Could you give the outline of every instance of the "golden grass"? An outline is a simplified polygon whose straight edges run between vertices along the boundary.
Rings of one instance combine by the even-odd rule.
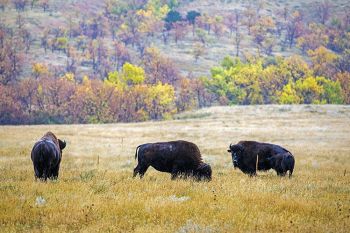
[[[350,123],[350,106],[237,106],[235,107],[216,107],[179,115],[180,120],[126,124],[86,125],[0,126],[0,226],[1,232],[202,232],[348,232],[350,228]],[[184,139],[196,143],[201,150],[205,161],[213,166],[213,180],[209,182],[195,182],[191,180],[170,181],[170,174],[161,173],[150,168],[143,179],[131,179],[132,171],[136,164],[134,160],[135,147],[140,143],[173,140]],[[233,169],[231,159],[226,150],[230,142],[237,142],[244,139],[265,141],[282,145],[292,151],[296,158],[295,174],[292,179],[277,177],[274,171],[258,173],[257,177],[251,178]],[[45,183],[34,181],[33,169],[29,154],[34,143],[48,130],[55,132],[59,137],[67,140],[67,147],[64,151],[59,180]]]

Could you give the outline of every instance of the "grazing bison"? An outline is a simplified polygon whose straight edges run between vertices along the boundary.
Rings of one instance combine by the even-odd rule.
[[[31,153],[31,158],[33,163],[35,175],[36,180],[38,178],[46,181],[47,178],[52,179],[57,179],[59,171],[59,168],[62,156],[62,150],[66,147],[66,142],[59,139],[51,132],[47,132],[39,141],[35,143]]]
[[[256,170],[261,170],[265,171],[271,169],[273,167],[269,159],[274,156],[278,154],[283,154],[287,152],[291,154],[289,151],[280,146],[272,144],[256,142],[257,141],[241,141],[234,145],[230,144],[228,152],[231,153],[233,164],[235,168],[237,167],[243,172],[250,175],[256,175]]]
[[[294,161],[294,157],[290,152],[286,152],[284,153],[276,154],[268,159],[272,168],[277,172],[277,175],[284,176],[286,175],[287,171],[289,171],[289,178],[291,177],[294,169],[295,159]]]
[[[174,179],[181,175],[185,177],[192,176],[197,180],[211,180],[212,171],[210,165],[203,162],[198,147],[193,143],[179,140],[181,141],[176,141],[153,143],[149,143],[140,145],[136,148],[135,159],[138,158],[138,164],[134,170],[134,178],[138,173],[142,179],[149,166],[153,167],[158,171],[171,173],[171,178]]]

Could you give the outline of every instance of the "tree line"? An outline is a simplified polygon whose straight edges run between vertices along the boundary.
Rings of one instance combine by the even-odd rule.
[[[131,1],[105,0],[103,10],[94,14],[85,13],[86,9],[81,9],[79,16],[73,12],[65,14],[65,23],[56,25],[43,25],[40,33],[34,34],[24,11],[40,10],[49,17],[57,8],[52,1],[6,0],[0,2],[0,10],[6,13],[13,7],[16,11],[15,25],[0,24],[0,124],[39,123],[74,123],[123,122],[168,119],[178,112],[214,105],[251,104],[321,104],[325,103],[342,104],[350,104],[350,18],[346,12],[334,14],[335,6],[327,0],[312,3],[309,11],[285,7],[281,7],[270,14],[266,14],[265,0],[247,1],[242,8],[220,14],[213,14],[192,10],[180,13],[177,8],[189,1],[163,0],[141,0]],[[186,40],[193,40],[191,53],[195,62],[215,43],[219,43],[225,38],[231,41],[233,48],[221,64],[210,69],[210,75],[206,77],[195,77],[190,73],[183,75],[173,61],[160,52],[152,43],[156,41],[168,45],[172,40],[176,45]],[[30,55],[39,51],[46,56],[63,58],[64,62],[54,62],[50,65],[43,62],[29,60]],[[292,51],[297,54],[286,58],[274,55],[278,48],[281,52]],[[242,41],[249,41],[253,46],[251,54],[244,52]]]
[[[141,67],[125,62],[121,70],[110,72],[103,80],[90,78],[86,76],[80,81],[75,79],[74,73],[67,73],[61,77],[54,77],[43,64],[33,64],[33,77],[20,80],[18,82],[0,86],[0,123],[5,124],[66,123],[94,123],[125,122],[166,119],[171,119],[174,114],[179,112],[213,105],[260,104],[350,104],[350,73],[341,71],[335,68],[333,76],[327,76],[330,71],[328,65],[333,66],[334,62],[326,63],[323,56],[329,55],[322,46],[309,54],[314,62],[311,66],[299,56],[294,56],[287,58],[278,57],[271,59],[254,56],[247,57],[244,61],[237,57],[226,57],[219,66],[211,67],[211,76],[198,78],[180,78],[173,82],[166,82],[147,75],[146,71]]]

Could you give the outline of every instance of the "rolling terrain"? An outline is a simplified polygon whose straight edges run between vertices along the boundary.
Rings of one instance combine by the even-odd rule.
[[[0,224],[1,232],[188,232],[347,232],[350,227],[350,180],[349,176],[350,158],[350,107],[341,105],[285,105],[281,105],[254,106],[214,107],[192,112],[186,112],[176,116],[177,120],[167,121],[121,124],[4,126],[0,127]],[[161,173],[150,168],[142,180],[132,178],[132,172],[136,164],[134,157],[136,146],[146,142],[166,141],[176,139],[182,139],[192,141],[198,145],[205,161],[213,166],[213,180],[209,182],[195,182],[190,179],[171,181],[170,174]],[[258,176],[251,178],[233,168],[230,156],[226,151],[229,144],[240,140],[253,140],[270,142],[281,145],[289,150],[295,155],[296,161],[295,171],[292,179],[277,177],[274,171],[259,172]],[[58,137],[67,140],[67,147],[64,151],[59,180],[45,183],[34,181],[30,152],[33,145],[45,132],[52,130]]]
[[[38,2],[32,9],[29,3],[23,12],[17,12],[12,4],[8,3],[0,15],[1,22],[16,33],[17,27],[18,15],[22,16],[23,28],[31,32],[31,47],[28,53],[24,54],[26,60],[21,77],[29,77],[32,73],[32,65],[37,62],[59,70],[65,68],[67,61],[67,55],[61,51],[49,51],[45,52],[40,43],[45,30],[58,31],[63,31],[62,36],[66,37],[70,27],[77,28],[83,22],[89,22],[93,19],[105,15],[105,8],[108,1],[58,0],[49,2],[49,7],[47,11],[43,11]],[[174,39],[174,31],[170,32],[168,42],[164,43],[160,32],[156,32],[153,36],[144,38],[144,44],[148,47],[157,47],[163,55],[171,60],[183,76],[197,77],[210,75],[210,68],[217,65],[225,56],[235,56],[236,49],[233,35],[229,35],[229,29],[225,27],[219,37],[212,32],[205,35],[206,42],[202,55],[196,61],[193,54],[194,46],[198,41],[198,37],[192,35],[190,28],[185,28],[185,36],[176,43]],[[279,20],[278,12],[287,7],[289,15],[298,10],[303,12],[303,20],[307,22],[316,20],[314,4],[323,2],[314,0],[298,1],[275,0],[271,1],[257,0],[248,1],[234,0],[225,1],[209,0],[194,0],[190,1],[182,0],[176,8],[184,19],[187,13],[192,10],[208,16],[223,18],[236,10],[243,11],[250,3],[255,8],[258,4],[262,4],[259,12],[261,16],[270,16],[275,20]],[[257,46],[252,35],[249,34],[243,23],[247,17],[241,14],[240,30],[243,35],[240,48],[240,56],[243,57],[247,54],[257,54]],[[282,45],[285,37],[284,33],[276,39],[271,57],[277,56],[288,57],[292,55],[299,55],[306,57],[295,45],[291,48]],[[76,63],[77,75],[81,78],[85,75],[91,76],[92,72],[89,56],[78,48],[77,52],[78,58]],[[105,56],[111,59],[114,47],[114,41],[111,35],[111,29],[107,28],[108,23],[104,19],[99,22],[104,28],[104,35],[101,39],[106,51]],[[345,0],[332,1],[330,13],[331,17],[346,15],[350,7],[349,2]],[[142,61],[135,46],[127,45],[127,49],[131,55],[131,63],[141,65]],[[77,47],[78,39],[73,37],[68,39],[68,46]],[[117,67],[112,67],[111,72]],[[106,77],[98,77],[102,79]]]

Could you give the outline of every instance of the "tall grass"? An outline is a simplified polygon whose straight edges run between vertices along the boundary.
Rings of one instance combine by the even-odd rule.
[[[350,108],[346,106],[255,106],[240,107],[220,107],[201,110],[193,116],[200,115],[205,117],[172,121],[139,123],[135,124],[30,126],[0,127],[0,226],[1,232],[210,232],[347,232],[350,227],[350,127]],[[135,148],[138,144],[165,140],[183,139],[192,141],[198,145],[205,160],[213,166],[213,180],[209,182],[195,182],[190,179],[171,181],[169,174],[161,173],[150,168],[143,179],[132,179],[132,171],[136,164],[134,160]],[[292,179],[277,177],[274,171],[258,173],[257,177],[250,178],[238,170],[233,169],[230,157],[226,150],[230,142],[235,142],[245,139],[266,141],[279,144],[291,150],[296,158],[295,172]],[[35,182],[30,152],[34,142],[50,129],[68,142],[63,154],[59,180],[46,182]]]

